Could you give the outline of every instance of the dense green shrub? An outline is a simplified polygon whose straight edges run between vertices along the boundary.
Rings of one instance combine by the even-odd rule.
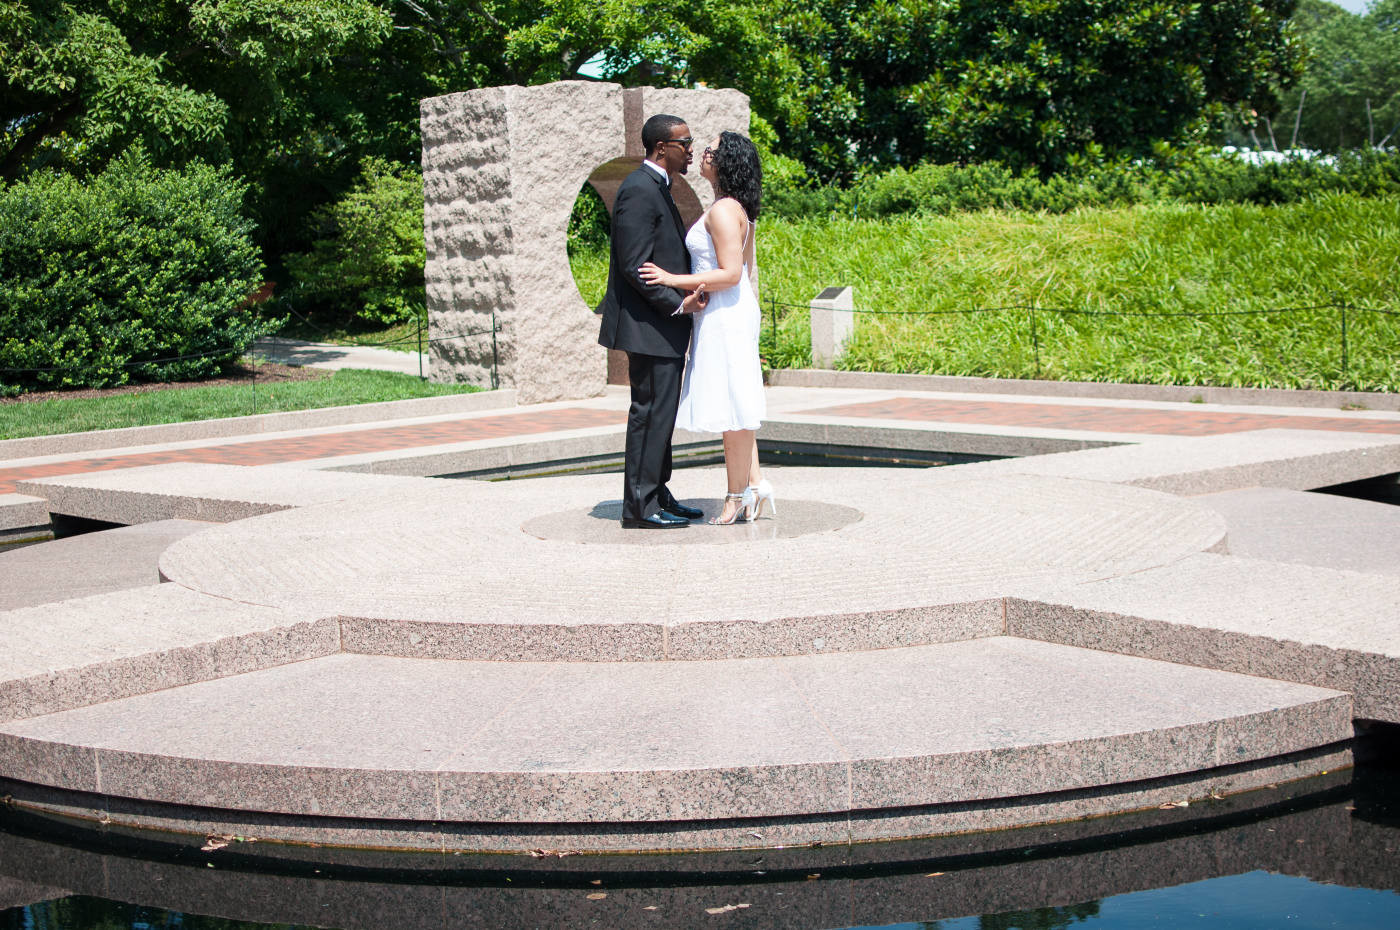
[[[576,200],[571,213],[567,234],[567,249],[571,256],[581,251],[608,248],[611,234],[611,220],[606,206],[602,199],[590,184],[585,183]]]
[[[293,283],[281,299],[296,307],[344,321],[357,318],[381,324],[408,322],[425,312],[422,179],[417,168],[392,164],[376,157],[363,160],[360,176],[343,198],[312,213],[315,235],[312,251],[286,256],[285,263]]]
[[[36,388],[101,387],[136,381],[181,380],[211,375],[242,354],[258,333],[257,317],[246,301],[261,279],[261,265],[251,238],[252,224],[242,213],[244,186],[222,171],[196,163],[180,171],[154,169],[143,154],[132,150],[86,181],[46,171],[0,190],[0,393],[9,394]]]
[[[943,214],[988,209],[1008,209],[1062,213],[1079,208],[1153,203],[1252,204],[1295,203],[1323,193],[1350,193],[1368,197],[1400,194],[1400,152],[1365,150],[1321,158],[1292,157],[1260,163],[1231,152],[1165,153],[1158,162],[1083,163],[1045,179],[1030,173],[1018,173],[994,162],[962,166],[929,164],[867,176],[847,188],[774,185],[765,191],[765,206],[776,215],[794,218],[840,215],[877,217],[913,214]]]
[[[1368,149],[1341,153],[1323,158],[1290,157],[1280,161],[1253,164],[1239,157],[1194,157],[1177,166],[1174,170],[1160,172],[1159,186],[1165,199],[1193,203],[1245,203],[1268,204],[1295,203],[1323,193],[1349,193],[1369,197],[1400,194],[1400,153]]]

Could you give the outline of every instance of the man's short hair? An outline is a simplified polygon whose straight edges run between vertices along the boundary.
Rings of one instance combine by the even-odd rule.
[[[685,125],[685,120],[672,115],[662,114],[655,114],[644,123],[642,130],[642,142],[646,156],[651,156],[655,151],[659,143],[671,138],[674,127],[680,125]]]

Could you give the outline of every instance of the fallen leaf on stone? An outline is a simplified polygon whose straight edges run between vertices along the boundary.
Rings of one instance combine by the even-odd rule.
[[[815,880],[820,878],[820,873],[811,873],[806,876],[806,879],[810,881]]]
[[[727,905],[705,909],[707,914],[715,915],[730,912],[741,909],[749,908],[751,905],[748,903],[741,903],[737,904]]]
[[[201,851],[212,851],[224,848],[236,839],[234,836],[225,834],[212,834],[206,837],[206,843],[201,847]]]
[[[1209,797],[1214,800],[1224,800],[1224,795],[1218,791],[1214,791],[1210,793]]]
[[[938,877],[942,876],[946,874],[945,872],[934,872],[932,873],[927,873],[925,877]]]
[[[596,880],[590,880],[590,884],[595,885],[601,885],[603,880],[599,880],[595,879]]]
[[[533,857],[538,858],[561,858],[569,856],[576,855],[577,853],[569,851],[538,849],[532,849],[529,854]]]
[[[601,900],[606,898],[608,894],[601,892],[594,892],[596,893],[591,893],[586,896],[588,900]]]
[[[755,838],[759,839],[763,838],[761,834],[757,832],[750,831],[748,835]]]
[[[658,910],[659,908],[653,905],[654,906],[645,906],[641,909],[645,910],[650,911]]]
[[[1178,808],[1185,808],[1189,806],[1189,801],[1183,801],[1167,802],[1159,805],[1159,809],[1164,810],[1168,810]]]

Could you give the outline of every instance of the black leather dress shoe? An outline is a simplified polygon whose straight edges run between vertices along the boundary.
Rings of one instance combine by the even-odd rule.
[[[673,516],[663,511],[658,511],[657,513],[638,519],[622,518],[621,523],[622,528],[629,529],[671,529],[685,527],[690,525],[686,519]]]
[[[663,512],[670,515],[688,520],[698,519],[703,516],[703,511],[698,508],[688,506],[681,503],[673,497],[669,497],[669,499],[661,502],[660,507]]]

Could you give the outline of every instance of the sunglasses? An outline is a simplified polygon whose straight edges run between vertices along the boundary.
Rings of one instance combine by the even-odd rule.
[[[672,143],[681,145],[687,151],[691,151],[694,141],[693,137],[685,137],[683,138],[662,140],[660,144]]]

